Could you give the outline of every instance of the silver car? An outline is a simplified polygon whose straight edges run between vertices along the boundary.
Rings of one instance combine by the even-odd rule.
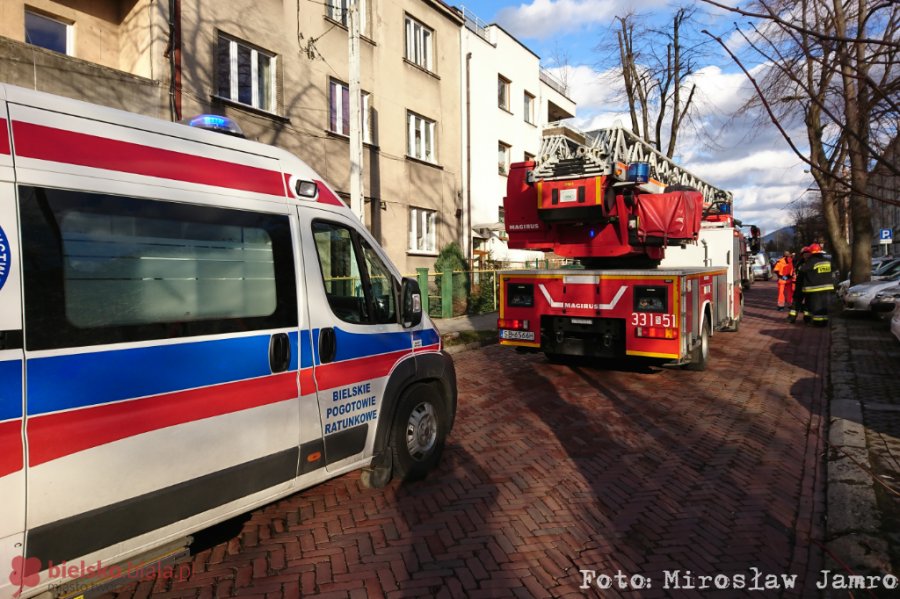
[[[871,308],[873,312],[884,313],[892,312],[897,304],[900,303],[900,283],[879,291],[875,296],[871,304]]]
[[[871,305],[878,293],[886,289],[896,286],[900,279],[900,271],[880,280],[875,280],[855,285],[849,288],[843,298],[843,305],[845,310],[850,311],[867,311],[871,310]]]

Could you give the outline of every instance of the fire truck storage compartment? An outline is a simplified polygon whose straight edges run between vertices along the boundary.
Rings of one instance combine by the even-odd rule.
[[[665,243],[677,240],[695,240],[701,227],[703,196],[697,191],[679,191],[665,194],[637,194],[638,231],[637,236],[643,242],[653,239],[660,239]]]
[[[625,356],[625,320],[617,318],[587,318],[541,315],[541,350],[547,353],[612,358]]]

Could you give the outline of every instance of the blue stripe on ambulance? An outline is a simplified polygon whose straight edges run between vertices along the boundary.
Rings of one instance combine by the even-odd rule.
[[[411,350],[412,345],[410,332],[364,333],[354,333],[334,327],[336,342],[336,354],[334,362],[364,358],[398,351]],[[316,365],[321,364],[319,353],[318,343],[314,343]],[[319,339],[319,329],[314,329],[312,333],[315,340]]]
[[[255,336],[138,348],[29,359],[27,364],[29,416],[196,388],[271,375],[268,354],[270,335]],[[290,371],[297,371],[298,337],[295,331],[288,334],[291,346]],[[127,373],[122,377],[115,373]]]
[[[20,359],[12,360],[0,361],[0,422],[22,417],[22,363]]]

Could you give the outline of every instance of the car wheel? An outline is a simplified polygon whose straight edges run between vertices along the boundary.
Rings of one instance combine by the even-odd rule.
[[[415,383],[406,390],[399,403],[392,428],[392,437],[393,469],[398,478],[405,481],[419,480],[425,477],[439,462],[446,441],[448,422],[444,400],[434,386],[424,383]]]
[[[706,369],[709,358],[709,322],[705,318],[701,330],[700,340],[696,347],[691,351],[690,362],[684,367],[688,370],[695,371],[702,371]]]

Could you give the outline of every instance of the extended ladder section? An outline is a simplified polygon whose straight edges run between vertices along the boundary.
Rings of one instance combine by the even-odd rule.
[[[620,127],[604,128],[581,134],[566,127],[556,127],[545,131],[540,152],[533,173],[534,179],[557,180],[595,176],[608,176],[620,181],[627,181],[628,166],[634,163],[645,163],[649,165],[649,180],[640,186],[642,190],[651,193],[663,193],[668,186],[690,187],[702,193],[704,206],[732,202],[732,194],[708,183],[675,163],[630,131]]]
[[[508,177],[505,203],[505,222],[511,248],[552,251],[562,256],[582,259],[582,263],[612,267],[622,266],[624,259],[650,264],[660,262],[668,245],[696,243],[702,222],[733,224],[732,193],[717,188],[676,164],[630,132],[618,127],[581,134],[565,126],[545,130],[540,156],[536,160],[512,164]]]

